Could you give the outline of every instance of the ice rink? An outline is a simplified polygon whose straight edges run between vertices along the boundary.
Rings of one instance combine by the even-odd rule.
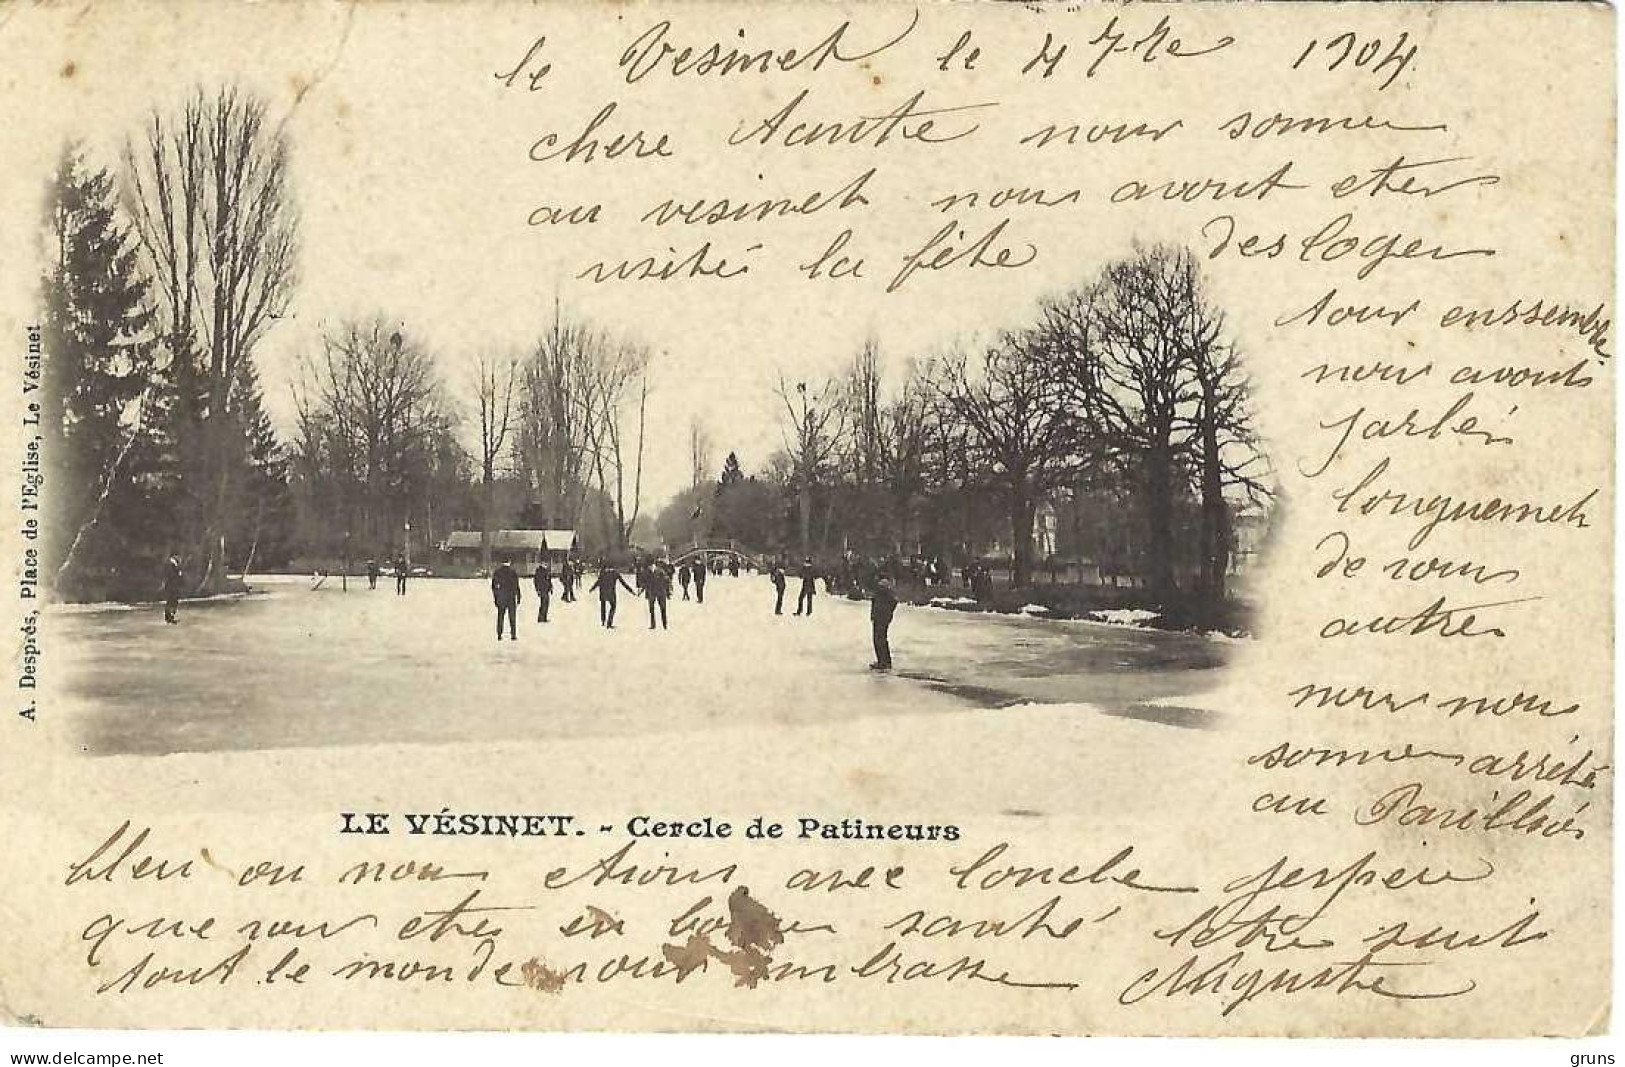
[[[55,698],[45,711],[62,737],[89,758],[76,766],[90,790],[133,781],[177,810],[281,812],[352,810],[389,782],[390,803],[533,805],[552,797],[615,797],[630,810],[664,814],[676,794],[691,811],[731,810],[750,797],[787,814],[977,813],[1023,820],[1044,816],[1121,820],[1155,816],[1180,795],[1199,805],[1218,769],[1215,742],[1237,725],[1204,698],[1230,674],[1219,666],[1240,644],[1195,635],[902,606],[891,629],[896,673],[874,674],[867,605],[819,592],[812,618],[801,618],[773,615],[771,584],[761,575],[708,581],[706,604],[672,600],[669,630],[650,632],[644,601],[622,592],[616,629],[600,629],[595,600],[553,601],[550,623],[538,625],[528,583],[518,642],[497,642],[489,587],[482,580],[420,579],[399,597],[388,579],[369,592],[364,579],[313,588],[310,577],[254,578],[255,596],[182,605],[179,626],[164,626],[160,608],[61,608],[46,617]]]
[[[864,717],[927,713],[996,715],[1022,703],[1095,705],[1103,712],[1201,726],[1199,718],[1152,704],[1208,684],[1225,647],[1207,638],[1122,627],[902,607],[891,630],[897,673],[884,677],[866,669],[873,656],[866,604],[820,593],[811,618],[793,617],[794,583],[783,616],[773,615],[773,590],[764,576],[712,577],[704,604],[675,598],[670,605],[670,629],[651,631],[644,600],[621,591],[615,630],[600,627],[596,594],[565,604],[555,593],[548,624],[538,623],[527,583],[518,642],[495,640],[493,603],[483,580],[414,579],[403,597],[386,578],[373,590],[354,578],[345,592],[332,577],[313,590],[309,577],[256,579],[257,595],[222,602],[183,604],[179,626],[163,626],[158,609],[71,611],[51,620],[70,694],[86,703],[81,741],[91,755],[195,752],[390,743],[426,743],[676,732],[727,726],[800,726]]]

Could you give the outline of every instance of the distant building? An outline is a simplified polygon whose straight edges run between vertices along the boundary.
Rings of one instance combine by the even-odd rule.
[[[578,549],[577,534],[570,530],[521,530],[493,530],[489,536],[493,561],[510,560],[516,567],[533,568],[544,556],[555,566]],[[475,567],[481,564],[481,533],[477,531],[459,531],[451,534],[441,546],[453,565]]]
[[[1046,497],[1037,503],[1034,510],[1033,525],[1030,547],[1033,560],[1040,563],[1056,555],[1059,551],[1060,515],[1055,503]],[[1008,560],[1012,557],[1013,536],[1008,539],[1002,535],[997,535],[977,546],[972,547],[971,554],[975,556]],[[1009,524],[1006,520],[1002,525],[1007,529]]]
[[[1039,503],[1035,510],[1033,536],[1033,549],[1035,558],[1041,561],[1049,559],[1057,555],[1059,546],[1059,514],[1056,506],[1051,499],[1045,499]]]
[[[1233,544],[1230,562],[1232,572],[1241,573],[1252,570],[1257,564],[1271,528],[1272,512],[1249,504],[1238,507],[1231,520]]]

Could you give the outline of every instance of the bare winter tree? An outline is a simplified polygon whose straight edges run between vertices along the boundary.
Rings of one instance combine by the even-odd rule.
[[[1031,584],[1033,532],[1037,506],[1046,495],[1068,482],[1088,457],[1092,443],[1067,400],[1040,332],[1021,334],[1005,333],[986,346],[974,364],[962,354],[951,354],[941,361],[934,376],[934,386],[948,414],[964,425],[969,466],[990,484],[1005,504],[1012,533],[1013,584],[1019,587]]]
[[[1154,593],[1163,598],[1174,591],[1174,502],[1188,477],[1200,503],[1197,553],[1199,593],[1223,598],[1231,543],[1231,507],[1225,492],[1238,486],[1257,499],[1268,495],[1268,464],[1252,428],[1249,384],[1235,346],[1224,338],[1224,317],[1206,296],[1195,257],[1188,249],[1154,245],[1108,266],[1096,283],[1045,305],[1040,331],[1056,355],[1056,367],[1069,384],[1072,403],[1082,410],[1120,468],[1137,484],[1145,512],[1148,579]]]
[[[1181,252],[1158,246],[1107,266],[1098,282],[1045,305],[1039,333],[1053,357],[1056,377],[1068,386],[1067,402],[1084,415],[1092,430],[1140,487],[1147,525],[1147,564],[1149,584],[1155,596],[1166,597],[1174,591],[1174,505],[1187,443],[1181,430],[1191,417],[1196,395],[1190,371],[1193,339],[1189,308],[1191,295],[1181,263]],[[1197,326],[1204,336],[1210,333],[1209,324]]]
[[[640,513],[647,405],[651,356],[647,348],[631,342],[619,341],[598,346],[597,361],[589,378],[590,387],[582,397],[596,486],[609,497],[614,510],[611,544],[622,549],[629,545],[631,533]]]
[[[587,324],[565,319],[556,304],[551,327],[541,336],[520,370],[520,397],[516,447],[518,462],[551,524],[578,527],[586,494],[591,484],[590,458],[594,440],[590,425],[597,407],[597,368],[607,341]]]
[[[887,543],[891,551],[903,554],[907,548],[914,504],[925,488],[925,463],[934,405],[927,382],[919,367],[911,360],[896,390],[887,389],[878,344],[869,338],[854,359],[841,384],[844,410],[839,459],[850,500],[846,516],[848,528],[862,533],[867,541]]]
[[[841,402],[841,382],[832,380],[816,391],[810,391],[806,381],[790,384],[781,372],[775,390],[784,408],[780,425],[785,451],[791,461],[791,476],[797,488],[799,533],[801,553],[805,556],[812,553],[811,518],[813,488],[825,480],[838,457],[844,421],[844,406]]]
[[[937,428],[935,419],[936,409],[931,396],[927,370],[911,363],[896,396],[882,410],[880,424],[881,456],[881,479],[890,497],[891,534],[899,552],[913,533],[912,519],[916,503],[927,490],[926,466]]]
[[[1195,400],[1186,426],[1200,505],[1198,547],[1200,593],[1217,601],[1225,598],[1232,539],[1231,507],[1225,490],[1238,487],[1256,502],[1270,496],[1268,459],[1259,446],[1252,420],[1250,383],[1235,344],[1223,340],[1225,319],[1206,296],[1195,259],[1187,249],[1173,253],[1174,283],[1169,287],[1180,316],[1179,340],[1189,353],[1185,366],[1194,386]]]
[[[225,578],[227,511],[231,497],[232,385],[270,323],[285,310],[294,284],[298,225],[288,181],[288,144],[283,134],[269,121],[266,102],[233,86],[209,94],[199,89],[174,116],[153,112],[141,138],[128,141],[125,150],[128,201],[158,290],[162,328],[176,361],[177,383],[201,438],[199,484],[193,491],[201,502],[200,554],[204,560],[199,587],[218,590]]]
[[[491,535],[493,500],[498,460],[504,453],[515,418],[515,396],[517,377],[517,360],[501,359],[482,354],[477,360],[475,389],[478,424],[481,483],[481,559],[483,568],[490,569],[492,556]]]
[[[878,343],[870,337],[854,359],[842,384],[845,409],[841,447],[843,472],[851,493],[851,518],[856,528],[874,534],[885,525],[882,513],[885,509],[883,479],[886,462],[885,450],[883,380]]]
[[[336,504],[344,510],[344,529],[381,545],[392,535],[395,521],[409,516],[411,479],[417,458],[435,432],[445,424],[445,405],[431,356],[379,316],[367,322],[348,324],[324,336],[322,354],[305,359],[294,391],[299,424],[298,449],[308,465],[331,472],[339,481]],[[359,522],[352,521],[354,503],[359,501]]]
[[[691,473],[690,488],[697,488],[712,479],[714,475],[714,446],[709,432],[699,418],[691,421],[689,435],[689,446]]]

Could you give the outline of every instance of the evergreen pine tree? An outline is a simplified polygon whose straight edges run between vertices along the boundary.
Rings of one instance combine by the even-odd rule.
[[[719,480],[719,490],[724,490],[731,486],[736,485],[744,481],[744,475],[736,453],[730,451],[727,456]]]
[[[230,540],[239,556],[232,561],[240,569],[284,564],[290,559],[293,516],[289,458],[278,440],[263,405],[263,395],[254,361],[245,358],[234,382],[230,406],[238,432],[238,453],[235,459],[242,473],[235,481],[239,498],[234,513]]]
[[[722,538],[737,538],[740,534],[740,517],[737,513],[739,498],[738,488],[744,483],[745,477],[736,453],[731,451],[726,456],[719,480],[713,492],[711,535]]]
[[[49,264],[43,283],[45,310],[43,329],[47,361],[42,406],[46,450],[58,475],[45,490],[53,540],[47,549],[59,596],[76,599],[139,595],[151,584],[166,535],[162,494],[152,492],[163,478],[163,450],[151,436],[148,403],[157,371],[148,282],[140,272],[135,243],[118,214],[115,182],[108,169],[89,170],[77,145],[67,146],[49,188],[47,221]]]

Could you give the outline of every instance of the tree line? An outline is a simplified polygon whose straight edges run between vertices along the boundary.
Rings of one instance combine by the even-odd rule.
[[[299,543],[325,558],[394,553],[411,523],[423,545],[439,544],[452,530],[481,530],[482,564],[491,565],[492,533],[500,526],[577,529],[587,551],[625,549],[638,522],[651,357],[646,345],[565,316],[556,306],[552,323],[525,350],[481,353],[464,381],[445,381],[438,362],[405,326],[378,316],[330,330],[322,338],[320,354],[305,359],[294,387],[298,426],[292,446]]]
[[[1139,247],[1081,284],[1042,301],[1029,321],[982,341],[909,360],[890,381],[876,343],[867,341],[842,373],[814,382],[780,377],[777,388],[782,446],[755,477],[744,477],[733,454],[716,482],[696,483],[663,510],[657,529],[669,543],[722,536],[759,549],[823,556],[849,551],[872,556],[926,556],[958,564],[998,543],[1008,555],[1014,586],[1030,585],[1036,568],[1034,523],[1041,508],[1050,507],[1073,555],[1091,557],[1103,572],[1131,575],[1161,599],[1182,590],[1206,597],[1225,596],[1238,508],[1265,505],[1272,494],[1270,464],[1259,443],[1244,362],[1188,248]]]

